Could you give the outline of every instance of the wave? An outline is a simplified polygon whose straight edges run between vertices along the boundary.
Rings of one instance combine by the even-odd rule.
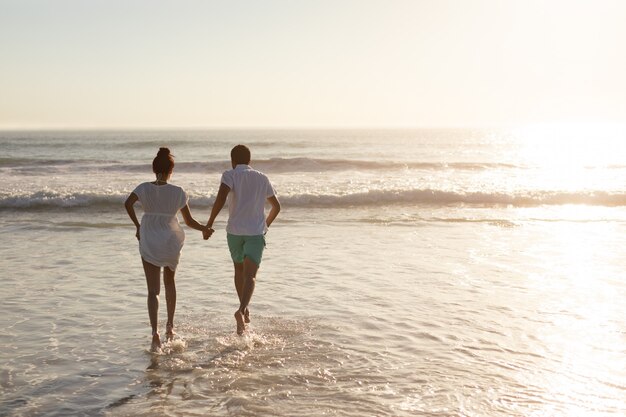
[[[254,160],[252,164],[254,168],[264,172],[273,173],[296,172],[354,171],[383,170],[400,170],[404,169],[421,170],[466,170],[471,171],[495,169],[506,169],[521,168],[521,166],[503,163],[475,162],[451,162],[447,163],[435,162],[406,162],[316,158],[299,157],[295,158],[277,158]],[[24,168],[38,170],[48,167],[54,167],[63,166],[85,171],[93,170],[115,172],[151,172],[151,163],[127,163],[119,161],[104,161],[60,159],[56,160],[50,159],[45,160],[24,158],[0,158],[0,167],[16,168],[20,171]],[[197,162],[176,162],[175,168],[176,172],[185,173],[201,173],[222,172],[231,168],[230,161],[225,160]]]
[[[496,170],[532,169],[536,167],[508,163],[486,162],[439,162],[417,161],[378,161],[362,159],[333,159],[298,157],[292,158],[277,158],[254,160],[252,164],[253,168],[269,174],[273,173],[347,171],[389,171],[410,170],[433,171],[466,171],[473,172]],[[10,170],[10,172],[22,174],[36,174],[48,169],[66,172],[71,171],[82,173],[98,172],[125,173],[152,173],[151,162],[144,163],[100,160],[76,159],[0,158],[0,169]],[[214,160],[212,161],[184,162],[176,162],[175,173],[219,173],[232,168],[229,160]],[[614,164],[605,166],[584,166],[585,169],[625,170],[626,165]]]
[[[516,168],[512,164],[455,162],[449,163],[377,161],[365,160],[335,159],[324,159],[300,157],[298,158],[275,158],[259,160],[254,160],[252,164],[254,168],[264,172],[273,173],[296,172],[356,171],[416,169],[423,170],[444,170],[448,169],[467,170],[480,170],[504,168]],[[231,168],[230,161],[216,161],[212,162],[204,162],[176,163],[176,169],[182,172],[220,172]]]
[[[457,192],[428,189],[413,189],[411,190],[380,190],[342,195],[303,195],[291,196],[287,198],[287,204],[299,207],[338,207],[395,205],[400,204],[433,205],[437,206],[450,205],[501,206],[512,206],[525,207],[530,206],[575,204],[605,206],[613,207],[620,206],[626,206],[626,194],[616,194],[603,192],[574,193],[545,191],[514,194],[502,193],[470,192]]]
[[[25,158],[0,158],[0,167],[34,167],[68,165],[75,164],[79,162],[83,164],[88,163],[97,163],[97,161],[82,160],[62,159],[47,159]]]
[[[626,206],[626,193],[594,192],[580,192],[576,193],[564,192],[543,191],[512,194],[506,193],[468,192],[457,192],[429,189],[411,189],[409,190],[377,190],[366,192],[343,194],[323,194],[305,193],[278,196],[285,207],[304,208],[332,208],[367,207],[398,205],[420,205],[443,206],[466,205],[481,207],[511,206],[518,207],[529,207],[547,205],[566,205],[571,204],[613,207]],[[29,194],[13,195],[0,195],[0,210],[23,209],[31,210],[44,209],[84,208],[93,209],[120,209],[127,195],[126,193],[105,194],[84,192],[64,193],[49,191],[40,191]],[[213,203],[214,197],[192,195],[190,201],[192,207],[210,207]]]

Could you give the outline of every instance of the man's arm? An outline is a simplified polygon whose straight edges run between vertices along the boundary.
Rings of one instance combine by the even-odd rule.
[[[221,182],[220,187],[211,212],[209,219],[207,223],[207,227],[212,228],[215,219],[225,204],[228,194],[230,191],[230,187]]]
[[[276,197],[277,196],[273,196],[268,198],[268,202],[270,203],[271,207],[271,209],[266,219],[266,226],[269,227],[275,219],[280,211],[281,207],[280,203]]]

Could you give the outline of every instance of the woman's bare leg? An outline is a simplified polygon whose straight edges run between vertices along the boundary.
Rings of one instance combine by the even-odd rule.
[[[154,350],[160,348],[161,344],[158,332],[158,315],[160,286],[160,269],[161,268],[149,263],[142,258],[143,267],[145,272],[148,291],[147,302],[148,310],[153,337],[152,342],[152,349]]]
[[[164,282],[166,297],[167,314],[168,318],[166,326],[166,337],[169,339],[173,338],[173,323],[174,315],[176,307],[176,300],[175,271],[165,266],[164,271]]]

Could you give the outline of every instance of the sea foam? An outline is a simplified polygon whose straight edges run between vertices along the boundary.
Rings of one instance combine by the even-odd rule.
[[[419,189],[377,190],[337,194],[328,194],[312,192],[280,194],[280,202],[287,207],[303,208],[312,207],[319,208],[383,206],[388,205],[431,205],[435,206],[450,205],[506,206],[528,207],[546,205],[580,204],[611,207],[626,206],[626,193],[613,193],[602,191],[575,192],[533,191],[515,193],[465,192],[457,192],[427,188]],[[108,191],[98,192],[58,192],[47,190],[43,190],[30,193],[10,194],[0,194],[0,209],[24,209],[73,208],[77,207],[101,210],[121,207],[128,194]],[[191,194],[190,204],[194,207],[210,207],[214,201],[214,196],[196,195]]]

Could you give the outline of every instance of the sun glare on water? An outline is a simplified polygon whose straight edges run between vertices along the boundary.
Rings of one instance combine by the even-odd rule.
[[[536,171],[536,180],[542,188],[566,191],[621,190],[624,178],[617,174],[626,172],[626,125],[598,124],[548,124],[527,126],[514,132],[515,141],[518,147],[516,154],[520,165],[532,168]]]
[[[527,162],[556,170],[561,169],[603,167],[620,164],[626,164],[626,126],[622,125],[598,124],[545,124],[543,125],[531,125],[515,131],[515,135],[522,147],[520,156]]]
[[[616,395],[615,382],[620,376],[611,371],[611,364],[623,362],[621,355],[607,346],[621,346],[623,337],[616,325],[620,319],[620,312],[615,310],[616,296],[610,282],[618,278],[613,267],[614,242],[619,240],[619,229],[615,222],[599,224],[592,219],[605,218],[610,208],[589,204],[568,204],[541,208],[546,218],[559,219],[549,226],[553,231],[528,250],[537,252],[536,259],[543,259],[545,274],[536,280],[543,291],[561,294],[559,301],[542,302],[538,308],[546,317],[545,329],[541,334],[547,348],[560,359],[546,366],[545,378],[541,383],[547,402],[540,415],[564,413],[571,416],[605,415],[589,413],[589,408],[596,410],[619,409],[621,405],[609,399]],[[535,181],[541,189],[569,192],[573,194],[591,195],[595,193],[623,194],[626,176],[626,129],[620,125],[536,125],[515,132],[519,164],[532,169]],[[589,397],[585,404],[577,400],[585,395]]]

